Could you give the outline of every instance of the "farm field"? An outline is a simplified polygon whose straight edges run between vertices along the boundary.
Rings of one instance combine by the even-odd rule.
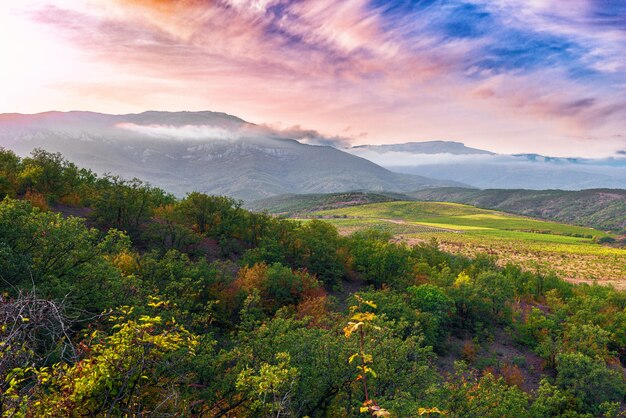
[[[553,271],[560,276],[574,282],[597,282],[601,284],[610,284],[618,288],[626,288],[626,249],[602,246],[593,241],[611,234],[589,228],[538,220],[460,204],[440,202],[407,202],[402,201],[370,204],[315,212],[311,216],[323,218],[337,227],[343,235],[362,229],[372,228],[390,232],[399,240],[414,244],[436,238],[443,250],[470,256],[480,253],[486,253],[497,257],[499,263],[516,262],[533,271]]]

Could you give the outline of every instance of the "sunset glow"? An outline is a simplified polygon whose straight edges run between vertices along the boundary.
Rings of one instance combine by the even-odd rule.
[[[39,0],[20,2],[1,0],[0,5],[0,55],[0,113],[33,113],[51,110],[91,110],[118,114],[148,110],[214,110],[233,114],[251,122],[286,129],[296,126],[343,138],[352,144],[401,142],[440,139],[462,141],[468,145],[503,152],[533,152],[564,156],[608,157],[626,148],[626,3],[620,0],[595,1],[499,0],[420,1],[312,0],[308,1],[268,0],[136,0],[132,1],[92,0],[85,1]]]

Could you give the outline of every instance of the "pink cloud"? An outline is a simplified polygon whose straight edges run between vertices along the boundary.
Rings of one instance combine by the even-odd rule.
[[[431,33],[409,38],[407,34],[419,30],[424,23],[409,17],[386,29],[380,11],[370,8],[365,0],[316,0],[287,4],[280,16],[270,11],[276,0],[189,0],[177,1],[149,0],[117,1],[91,0],[88,8],[64,2],[28,10],[34,20],[81,54],[74,62],[67,62],[67,76],[49,80],[48,90],[32,100],[40,107],[76,107],[117,113],[155,109],[221,110],[255,121],[312,127],[331,137],[353,125],[368,138],[354,137],[354,142],[387,142],[426,139],[462,139],[471,144],[511,137],[511,144],[495,144],[504,150],[525,139],[531,146],[544,147],[546,140],[565,144],[573,134],[580,137],[606,135],[623,125],[624,110],[618,92],[598,98],[596,92],[571,83],[555,71],[545,70],[527,74],[482,72],[469,75],[466,66],[485,39],[446,39]],[[525,18],[548,30],[557,30],[538,17],[549,2],[536,1],[520,6],[520,0],[507,0],[499,4],[520,9]],[[585,8],[586,1],[576,0],[573,9]]]

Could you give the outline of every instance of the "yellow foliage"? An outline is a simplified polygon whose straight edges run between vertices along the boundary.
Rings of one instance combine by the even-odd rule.
[[[129,276],[136,273],[139,269],[139,265],[137,259],[137,255],[133,253],[123,252],[118,254],[111,260],[112,264],[120,270],[124,276]]]
[[[242,289],[249,291],[253,289],[259,289],[263,286],[260,285],[265,281],[267,273],[268,268],[267,264],[263,263],[258,263],[251,267],[244,267],[239,271],[238,278],[241,282]]]
[[[435,407],[429,408],[423,408],[423,407],[418,409],[418,415],[421,416],[433,414],[444,415],[446,414],[445,411],[442,411]]]
[[[469,284],[471,282],[471,278],[464,272],[461,272],[457,277],[457,278],[454,283],[454,287],[461,287],[461,286]]]

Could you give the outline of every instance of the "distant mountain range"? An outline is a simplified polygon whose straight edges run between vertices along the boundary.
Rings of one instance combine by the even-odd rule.
[[[505,155],[468,147],[459,142],[441,141],[430,141],[401,144],[359,146],[350,148],[346,151],[376,163],[395,172],[415,174],[443,180],[459,181],[478,188],[535,189],[554,189],[577,190],[593,188],[626,188],[626,155],[621,154],[614,158],[596,159],[548,157],[535,154],[525,154]]]
[[[460,187],[511,189],[554,189],[575,190],[595,188],[626,188],[626,155],[603,159],[559,158],[530,154],[505,155],[466,146],[461,142],[433,141],[383,145],[362,145],[346,149],[304,144],[292,139],[285,133],[249,123],[237,117],[217,112],[164,112],[150,111],[138,114],[114,115],[86,112],[49,112],[32,115],[0,114],[0,146],[13,150],[23,156],[38,148],[61,153],[71,161],[100,173],[110,172],[127,178],[138,177],[178,195],[193,191],[228,195],[248,201],[289,193],[327,193],[351,191],[407,192],[436,187]]]
[[[370,145],[353,146],[351,150],[365,150],[380,153],[395,152],[399,152],[417,154],[441,154],[464,155],[474,155],[478,154],[485,155],[495,155],[495,153],[488,151],[465,146],[463,143],[451,141],[426,141],[422,142],[411,142],[400,144]]]
[[[0,145],[24,156],[36,148],[62,153],[66,158],[80,166],[90,168],[99,173],[109,172],[127,178],[138,177],[177,195],[193,191],[232,196],[248,201],[286,193],[324,193],[357,190],[406,192],[429,187],[462,186],[460,182],[430,179],[417,175],[394,173],[367,160],[331,147],[306,145],[281,136],[270,129],[255,125],[233,116],[214,112],[151,112],[137,114],[113,115],[88,112],[50,112],[32,115],[12,114],[0,114]]]

